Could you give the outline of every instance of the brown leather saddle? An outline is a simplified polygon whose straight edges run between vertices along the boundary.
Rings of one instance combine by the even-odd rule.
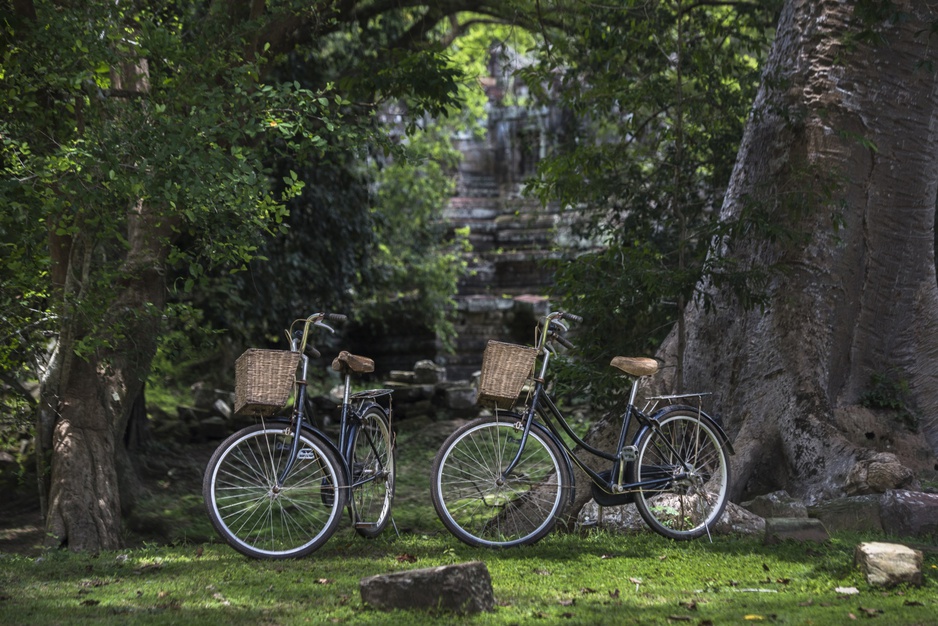
[[[353,373],[358,374],[364,374],[374,372],[374,361],[367,357],[352,354],[347,351],[341,351],[337,357],[332,361],[332,369],[343,374]]]

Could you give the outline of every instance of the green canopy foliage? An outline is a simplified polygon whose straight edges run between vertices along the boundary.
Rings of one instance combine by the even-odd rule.
[[[557,265],[557,290],[567,308],[587,318],[577,329],[579,352],[592,367],[567,372],[574,385],[592,384],[596,398],[611,397],[623,387],[607,366],[611,355],[651,355],[676,322],[688,299],[703,296],[694,290],[703,275],[710,281],[735,280],[741,293],[757,294],[761,274],[717,266],[708,261],[708,250],[716,233],[716,219],[759,79],[760,65],[768,51],[780,3],[701,3],[622,0],[570,10],[563,15],[563,27],[553,32],[524,76],[539,98],[572,112],[556,153],[542,162],[528,190],[545,202],[558,202],[572,213],[574,233],[593,247],[577,253],[576,262]]]
[[[321,2],[271,2],[255,15],[249,2],[96,3],[88,8],[38,0],[4,16],[0,33],[0,200],[7,208],[0,216],[3,291],[0,358],[6,371],[33,370],[44,353],[44,338],[59,334],[64,319],[81,321],[74,349],[87,357],[120,335],[120,324],[101,315],[118,296],[127,272],[128,227],[135,207],[144,202],[153,216],[147,225],[164,245],[171,300],[166,322],[189,335],[198,328],[224,328],[236,343],[274,341],[286,321],[315,309],[338,308],[364,319],[382,319],[378,305],[407,296],[417,301],[411,312],[445,337],[448,329],[446,300],[455,292],[460,238],[440,242],[438,219],[454,162],[448,133],[476,123],[481,104],[473,77],[466,80],[465,52],[444,53],[445,39],[465,32],[456,20],[436,25],[461,4],[446,8]],[[380,114],[392,107],[402,115],[399,124],[387,126]],[[446,130],[425,128],[430,118],[446,121]],[[459,115],[467,96],[474,104]]]

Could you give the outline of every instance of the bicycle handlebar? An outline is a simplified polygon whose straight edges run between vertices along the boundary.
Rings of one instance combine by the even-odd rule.
[[[574,344],[565,338],[565,334],[569,328],[560,320],[568,320],[574,322],[582,322],[583,318],[575,314],[563,311],[555,311],[550,313],[543,318],[543,326],[541,329],[541,335],[537,345],[539,349],[545,348],[548,341],[555,341],[560,344],[569,349],[575,348]]]
[[[310,325],[326,329],[331,333],[335,333],[335,329],[322,321],[326,319],[335,322],[342,322],[348,319],[345,314],[320,312],[315,313],[304,319],[296,319],[291,325],[287,335],[292,350],[302,353],[307,351],[315,358],[319,358],[322,354],[312,345],[307,343]],[[303,325],[302,330],[293,330],[298,323]]]

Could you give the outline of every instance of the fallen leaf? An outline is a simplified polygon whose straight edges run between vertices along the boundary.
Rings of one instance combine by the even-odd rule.
[[[196,552],[196,558],[202,557],[204,550],[202,546],[199,546]]]
[[[230,603],[221,593],[217,592],[213,594],[213,598],[217,600],[226,606],[230,606]]]
[[[331,579],[324,578],[320,578],[317,580],[317,584],[321,585],[325,585],[330,584],[333,582]]]
[[[860,612],[865,613],[869,617],[874,617],[885,612],[881,609],[869,608],[865,608],[861,606],[858,608]]]
[[[924,606],[923,602],[906,600],[903,604],[906,606]]]
[[[859,594],[859,590],[854,587],[837,587],[834,592],[844,595],[854,595]]]
[[[786,578],[780,578],[776,579],[776,582],[780,584],[786,585],[790,583],[790,579]]]
[[[679,605],[689,610],[697,610],[697,602],[694,600],[690,600],[692,601],[678,603],[681,604]]]
[[[571,606],[575,604],[575,598],[570,598],[572,599],[560,600],[559,603],[562,606]]]
[[[582,588],[581,588],[580,592],[585,595],[588,594],[592,593],[596,593],[596,590],[591,588],[586,587]]]
[[[638,578],[631,577],[628,579],[630,583],[638,585],[642,584],[642,579]]]
[[[848,613],[848,615],[849,619],[854,620],[858,619],[857,618],[853,613]]]
[[[95,606],[101,603],[99,602],[101,601],[92,599],[88,599],[83,601],[80,603],[82,606]]]
[[[398,562],[405,563],[415,563],[418,558],[413,555],[405,553],[397,556],[396,559]]]
[[[615,599],[619,598],[620,594],[620,590],[618,588],[613,591],[609,591],[609,596],[614,599]]]
[[[745,621],[746,620],[755,621],[760,621],[764,619],[761,615],[753,614],[748,614],[744,616]]]

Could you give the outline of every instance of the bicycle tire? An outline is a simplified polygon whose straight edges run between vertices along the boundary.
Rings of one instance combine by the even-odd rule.
[[[275,489],[277,479],[289,457],[294,435],[286,427],[260,424],[240,429],[222,442],[212,455],[203,478],[203,496],[212,525],[231,547],[249,557],[261,559],[278,559],[302,557],[321,547],[337,530],[346,502],[348,489],[341,463],[329,444],[317,433],[301,431],[301,445],[296,462],[279,490]]]
[[[637,444],[637,459],[629,465],[628,480],[635,483],[691,472],[689,477],[668,482],[656,488],[640,490],[634,494],[638,512],[651,529],[666,537],[679,540],[688,540],[707,534],[725,510],[731,479],[728,464],[728,455],[717,427],[708,417],[691,408],[667,407],[653,417],[658,429],[648,429]]]
[[[431,496],[434,507],[444,526],[461,541],[472,546],[502,548],[535,543],[551,531],[566,505],[566,497],[574,481],[562,451],[545,432],[535,428],[531,429],[520,461],[506,481],[501,478],[503,471],[514,458],[521,441],[522,431],[515,427],[523,420],[518,414],[504,412],[495,417],[484,417],[473,420],[451,434],[436,454],[431,471]]]
[[[382,532],[390,520],[396,481],[396,461],[393,436],[387,415],[380,407],[373,405],[363,411],[360,424],[356,427],[350,463],[351,498],[355,530],[362,537],[374,538]]]

